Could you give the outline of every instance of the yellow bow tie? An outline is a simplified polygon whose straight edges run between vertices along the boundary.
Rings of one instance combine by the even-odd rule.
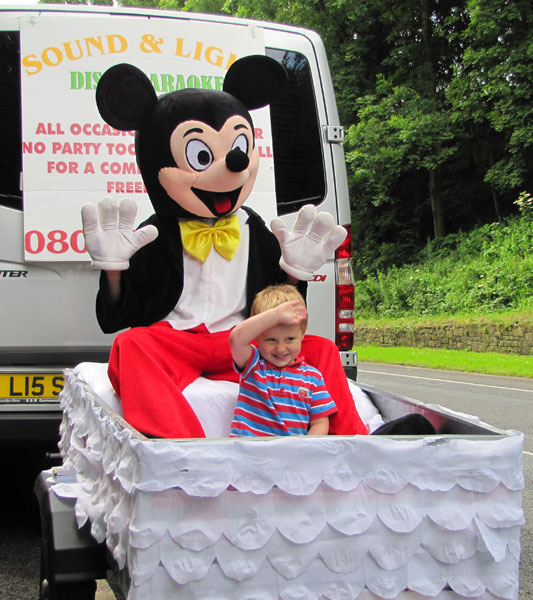
[[[182,241],[184,249],[190,254],[202,262],[204,262],[209,254],[213,245],[219,254],[227,260],[231,261],[239,246],[240,240],[240,228],[238,218],[235,214],[218,220],[211,226],[199,220],[183,221],[179,222]]]

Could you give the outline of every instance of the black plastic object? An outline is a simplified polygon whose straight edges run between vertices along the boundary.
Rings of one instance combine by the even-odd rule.
[[[38,502],[41,522],[41,549],[40,600],[93,600],[95,596],[97,579],[104,579],[108,568],[105,543],[99,543],[90,535],[90,527],[87,522],[80,530],[75,519],[75,499],[58,497],[51,489],[52,485],[60,482],[61,478],[55,479],[53,470],[40,473],[35,481],[34,492]]]

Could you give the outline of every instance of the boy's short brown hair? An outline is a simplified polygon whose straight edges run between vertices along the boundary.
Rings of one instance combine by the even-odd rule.
[[[251,316],[264,312],[269,309],[274,308],[285,302],[297,300],[306,306],[304,298],[295,286],[288,284],[278,284],[269,286],[260,291],[255,297],[251,309]],[[299,324],[304,332],[307,327],[307,318]]]

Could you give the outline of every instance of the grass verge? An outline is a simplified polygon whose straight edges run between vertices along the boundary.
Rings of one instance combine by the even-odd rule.
[[[373,362],[469,372],[505,376],[511,376],[533,378],[533,357],[512,354],[492,353],[482,353],[466,351],[404,347],[384,347],[372,345],[358,345],[354,347],[358,354],[358,361],[363,362]]]

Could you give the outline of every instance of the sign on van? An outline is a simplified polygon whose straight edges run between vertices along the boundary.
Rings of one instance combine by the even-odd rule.
[[[189,19],[78,15],[58,19],[57,15],[24,16],[20,27],[21,51],[24,218],[25,259],[33,261],[88,261],[81,226],[81,206],[87,202],[96,203],[105,196],[134,198],[139,208],[138,223],[153,212],[136,164],[133,132],[118,131],[103,122],[96,108],[95,89],[101,74],[112,65],[125,62],[135,65],[149,76],[158,95],[188,87],[220,90],[227,70],[237,58],[251,54],[264,54],[263,30],[257,27],[220,23],[193,21]],[[253,196],[248,203],[267,219],[276,215],[271,134],[268,108],[253,112],[261,164]]]

